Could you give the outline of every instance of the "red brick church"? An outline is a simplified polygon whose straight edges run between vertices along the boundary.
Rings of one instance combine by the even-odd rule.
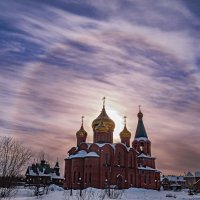
[[[106,114],[105,101],[102,110],[99,116],[92,122],[93,136],[93,143],[86,142],[87,134],[83,126],[83,121],[80,129],[76,134],[77,142],[77,146],[72,148],[68,151],[69,155],[65,160],[65,180],[64,187],[76,189],[91,187],[100,188],[106,188],[115,185],[118,189],[134,187],[160,190],[160,171],[157,170],[155,166],[155,157],[152,157],[151,152],[151,143],[147,135],[143,122],[143,114],[140,109],[138,115],[137,113],[138,121],[135,136],[130,147],[131,132],[126,128],[126,117],[125,120],[124,128],[120,133],[121,143],[113,143],[113,133],[115,126],[114,121]]]

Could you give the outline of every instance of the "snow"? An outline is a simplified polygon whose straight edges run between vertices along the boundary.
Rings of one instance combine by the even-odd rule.
[[[200,172],[198,171],[196,172],[195,173],[195,177],[200,177]]]
[[[116,199],[127,200],[167,200],[174,199],[175,196],[177,200],[200,200],[200,194],[191,196],[188,195],[188,191],[184,190],[179,192],[167,191],[160,191],[143,189],[133,188],[129,188],[131,189],[123,190],[117,190],[111,189],[110,191],[112,198],[109,199],[113,199],[117,196],[119,197]],[[68,190],[63,191],[63,189],[57,186],[53,185],[49,186],[49,191],[47,195],[42,195],[39,199],[48,200],[76,200],[74,199],[80,200],[78,199],[87,200],[97,200],[104,199],[106,200],[110,198],[106,197],[106,192],[107,191],[98,189],[90,188],[87,189],[82,191],[82,198],[79,197],[80,191],[81,190],[73,190],[72,192],[73,196],[70,196],[70,191]],[[29,189],[25,189],[21,188],[22,189],[19,189],[14,199],[15,200],[35,200],[39,198],[33,196],[33,190]],[[170,197],[166,197],[166,195],[168,196]]]
[[[165,176],[162,178],[167,178],[169,181],[174,182],[185,182],[184,177],[182,176]]]
[[[84,150],[80,150],[82,151],[78,151],[76,154],[72,155],[69,156],[68,159],[77,158],[82,158],[88,153]]]
[[[102,147],[105,145],[110,145],[115,151],[115,144],[107,143],[95,143],[97,146]]]
[[[92,157],[99,157],[99,155],[95,152],[91,152],[87,153],[85,150],[81,150],[79,151],[75,154],[74,155],[70,155],[67,159],[79,158]]]
[[[141,137],[139,138],[135,138],[136,141],[147,141],[149,139],[145,137]]]
[[[95,152],[90,152],[84,157],[99,157],[99,155]]]
[[[139,170],[145,170],[152,171],[161,172],[159,171],[158,170],[147,166],[146,167],[142,166],[144,167],[138,167]]]
[[[51,173],[51,179],[63,179],[64,181],[64,177],[60,176],[59,176],[55,173]]]
[[[148,155],[144,155],[146,154],[142,153],[137,157],[140,158],[148,158],[152,159],[155,158]]]
[[[192,173],[190,172],[189,172],[184,176],[187,177],[194,177]]]

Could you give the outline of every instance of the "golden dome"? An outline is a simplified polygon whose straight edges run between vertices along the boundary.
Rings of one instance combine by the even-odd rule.
[[[87,133],[84,129],[83,124],[82,124],[80,129],[81,130],[77,131],[76,136],[79,137],[77,136],[82,137],[87,137]]]
[[[106,126],[105,125],[103,121],[102,121],[95,127],[95,131],[98,132],[108,132],[109,130],[110,129]]]
[[[120,138],[126,138],[124,137],[129,138],[131,137],[131,132],[129,131],[128,130],[125,124],[124,128],[120,133]]]
[[[94,131],[96,127],[102,122],[103,122],[104,126],[105,126],[109,129],[107,130],[113,132],[115,127],[115,124],[113,120],[111,119],[110,119],[105,110],[105,106],[103,106],[103,108],[99,116],[92,122],[92,127]]]

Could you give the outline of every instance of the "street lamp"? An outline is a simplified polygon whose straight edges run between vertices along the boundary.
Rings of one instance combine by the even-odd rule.
[[[80,176],[78,180],[79,181],[80,187],[80,196],[82,196],[82,191],[81,182],[82,180]]]
[[[106,194],[108,189],[108,195],[110,198],[110,185],[108,179],[105,179],[106,190]]]
[[[125,183],[125,187],[126,189],[127,182],[126,178],[124,181]]]

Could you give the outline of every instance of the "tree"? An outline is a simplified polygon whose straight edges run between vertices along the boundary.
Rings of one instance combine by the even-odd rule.
[[[25,168],[30,160],[32,156],[31,150],[25,147],[21,143],[10,137],[0,137],[0,198],[10,196],[13,188],[14,188],[14,183],[16,178],[24,172]]]

